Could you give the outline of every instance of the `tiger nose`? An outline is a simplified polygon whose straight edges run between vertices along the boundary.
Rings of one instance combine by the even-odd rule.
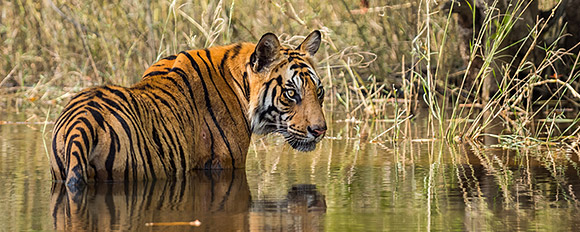
[[[318,125],[308,126],[307,129],[309,133],[316,137],[318,137],[322,135],[326,132],[327,128],[325,124],[323,125]]]

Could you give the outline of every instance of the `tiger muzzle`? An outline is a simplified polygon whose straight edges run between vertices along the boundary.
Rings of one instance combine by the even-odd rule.
[[[320,125],[316,125],[308,126],[307,129],[308,132],[315,137],[319,137],[324,135],[327,129],[326,124],[322,124]]]

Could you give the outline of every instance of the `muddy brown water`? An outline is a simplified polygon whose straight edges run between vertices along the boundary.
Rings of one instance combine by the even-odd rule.
[[[307,153],[294,152],[276,136],[256,138],[249,152],[246,170],[231,171],[195,171],[185,180],[90,185],[82,192],[73,194],[51,181],[45,144],[49,143],[52,124],[18,123],[26,121],[24,114],[0,112],[0,163],[0,231],[40,230],[44,231],[63,230],[69,231],[90,230],[173,231],[195,230],[214,231],[421,231],[429,230],[460,231],[573,231],[579,227],[580,166],[577,154],[533,149],[514,151],[478,148],[469,144],[446,145],[436,141],[418,139],[376,144],[356,139],[361,125],[349,123],[335,123],[315,152]],[[180,222],[201,221],[200,228],[180,224]],[[413,124],[420,139],[422,124],[419,120]],[[147,223],[171,223],[151,226]],[[28,121],[42,121],[37,117]]]

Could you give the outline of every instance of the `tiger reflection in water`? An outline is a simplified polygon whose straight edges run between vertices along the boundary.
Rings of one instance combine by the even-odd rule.
[[[148,230],[177,231],[190,230],[190,226],[163,226],[147,227],[146,222],[190,222],[196,220],[201,221],[200,231],[249,231],[255,229],[294,230],[296,226],[318,230],[322,229],[326,206],[324,196],[312,185],[296,185],[291,188],[286,196],[279,200],[264,200],[251,201],[251,195],[244,170],[199,170],[192,172],[191,176],[183,181],[165,181],[118,183],[93,183],[76,192],[67,191],[66,185],[58,183],[53,184],[51,204],[54,230],[65,231],[89,231],[100,230],[141,231]]]

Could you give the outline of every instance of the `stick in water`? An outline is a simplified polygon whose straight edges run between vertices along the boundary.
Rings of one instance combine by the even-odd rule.
[[[194,220],[196,221],[186,222],[151,222],[144,224],[147,226],[179,226],[186,225],[199,227],[201,224],[202,223],[198,220]]]

